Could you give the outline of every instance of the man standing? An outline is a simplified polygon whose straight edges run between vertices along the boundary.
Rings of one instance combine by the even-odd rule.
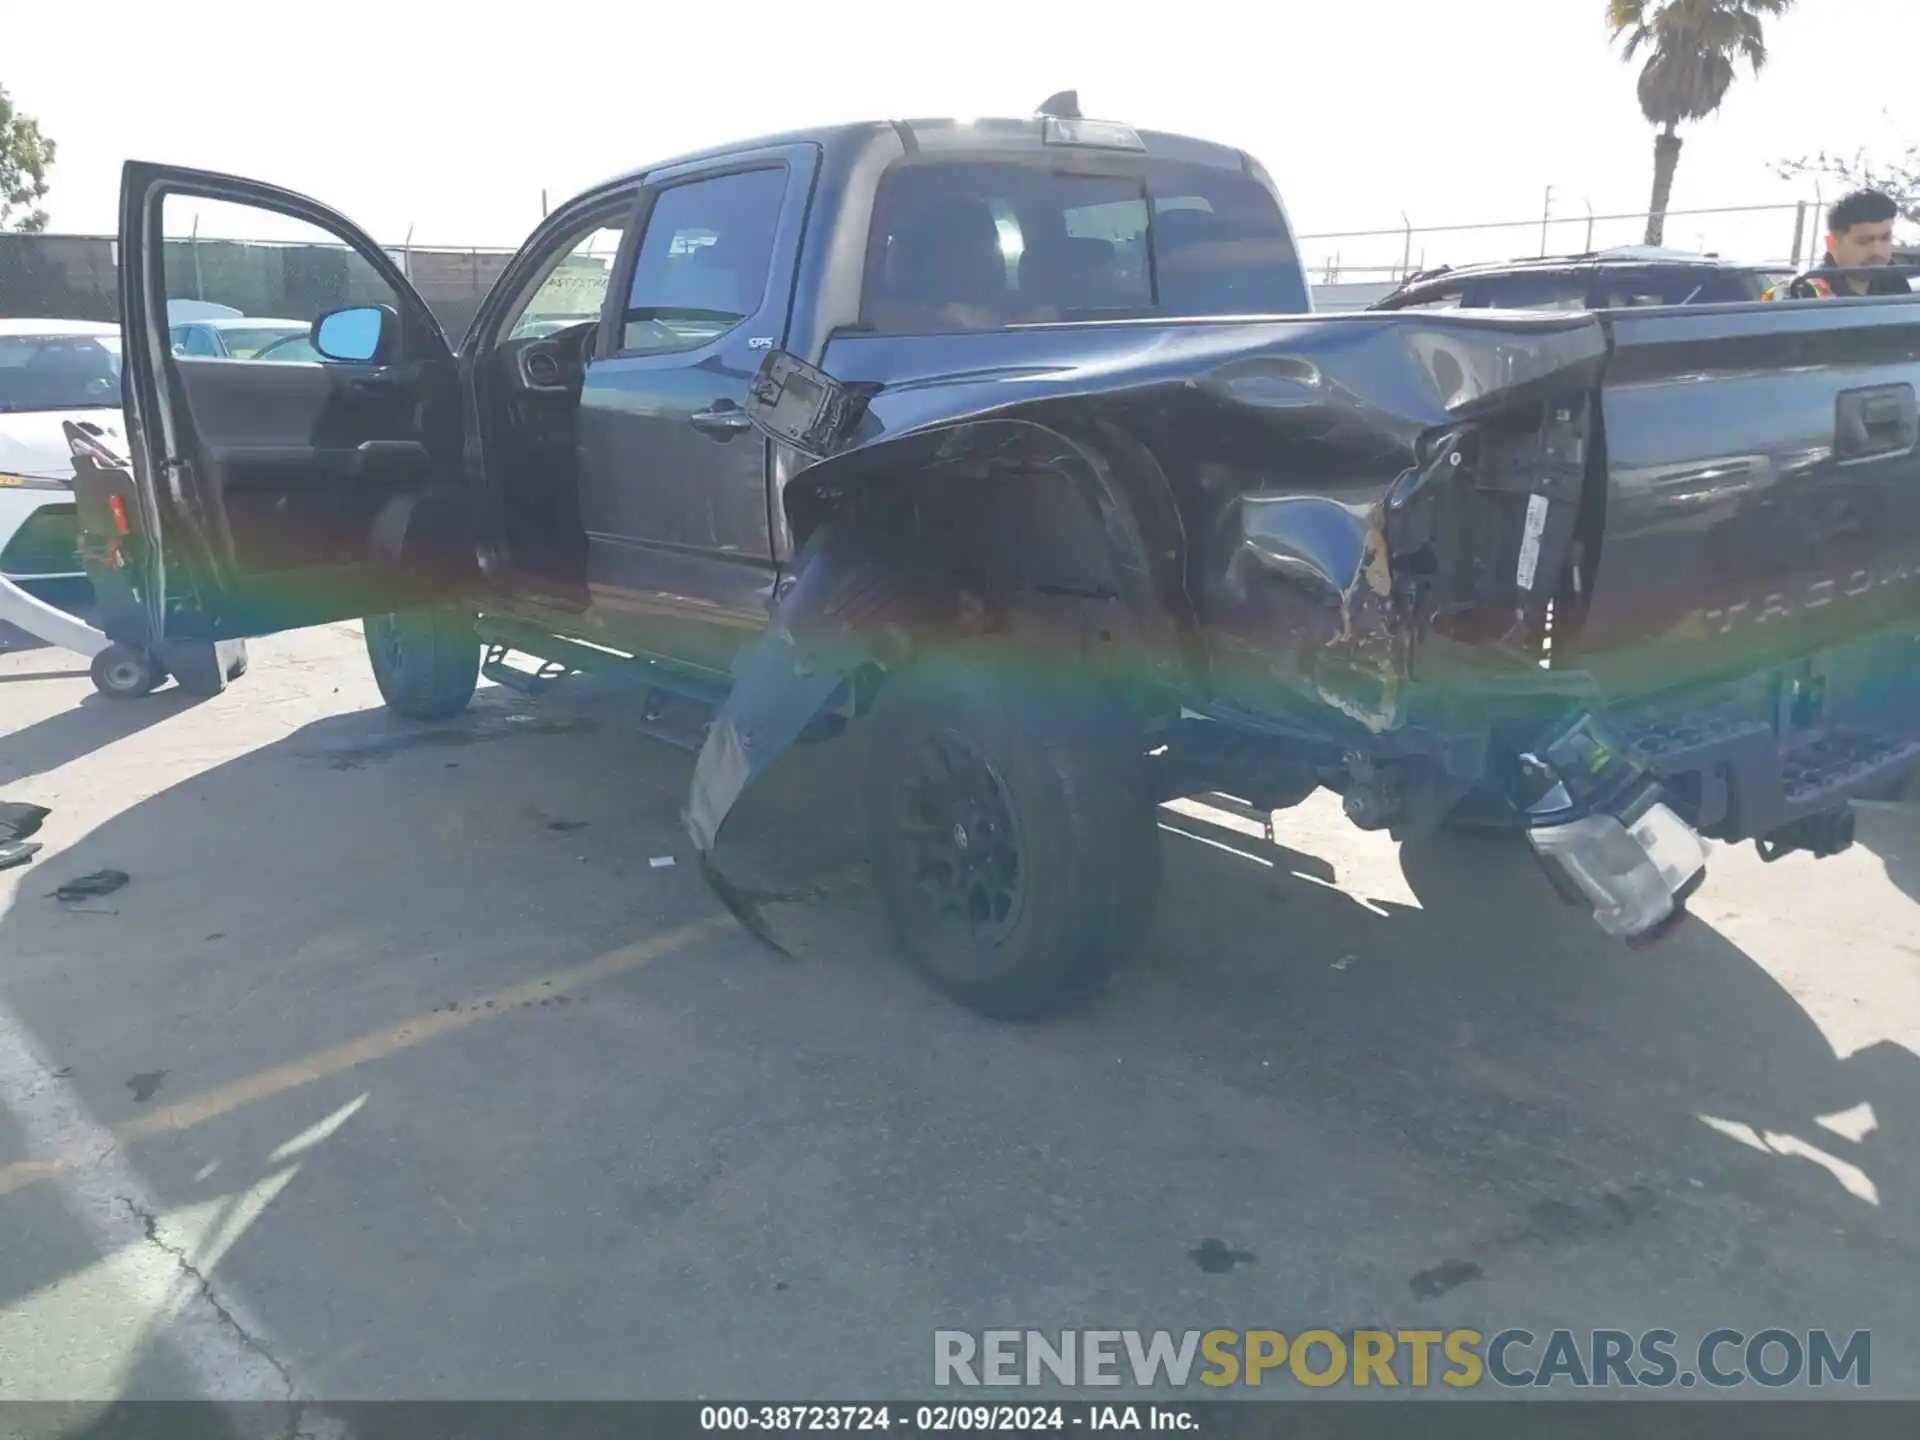
[[[1819,270],[1848,270],[1891,265],[1893,255],[1893,227],[1899,212],[1895,200],[1880,192],[1863,188],[1842,198],[1829,209],[1827,249]],[[1799,277],[1784,286],[1774,285],[1763,294],[1765,300],[1847,297],[1877,295],[1906,295],[1914,292],[1903,275],[1830,278],[1815,273]]]

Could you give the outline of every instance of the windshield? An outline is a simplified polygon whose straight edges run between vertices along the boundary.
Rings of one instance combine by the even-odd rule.
[[[0,336],[0,412],[55,411],[118,406],[120,400],[120,347],[117,335],[84,336],[51,334]]]
[[[310,328],[304,324],[274,327],[242,328],[220,327],[217,332],[228,356],[232,358],[245,359],[255,358],[266,348],[293,337],[306,338]]]
[[[284,362],[321,362],[325,358],[313,347],[307,331],[283,336],[260,349],[250,357],[261,361]]]

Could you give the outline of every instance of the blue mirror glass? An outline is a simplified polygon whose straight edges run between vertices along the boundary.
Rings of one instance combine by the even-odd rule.
[[[373,360],[379,352],[383,317],[380,308],[368,306],[335,311],[321,317],[314,327],[313,344],[323,357],[333,360],[361,362]]]

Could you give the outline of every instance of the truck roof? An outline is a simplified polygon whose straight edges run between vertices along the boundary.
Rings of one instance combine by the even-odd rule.
[[[802,143],[818,144],[830,154],[840,149],[855,148],[892,133],[911,149],[938,150],[1040,151],[1046,144],[1046,116],[1027,117],[927,117],[911,119],[863,121],[812,127],[731,141],[716,146],[662,158],[607,178],[601,185],[615,185],[638,178],[654,170],[721,158],[751,150]],[[1242,171],[1250,168],[1249,156],[1235,147],[1195,137],[1127,126],[1149,156]],[[1125,125],[1124,121],[1099,121],[1093,123]]]

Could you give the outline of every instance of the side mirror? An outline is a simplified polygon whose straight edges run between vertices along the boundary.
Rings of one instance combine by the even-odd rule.
[[[343,308],[324,313],[313,322],[309,338],[313,347],[324,359],[348,362],[369,362],[383,360],[391,353],[398,334],[399,322],[396,312],[384,305]]]

